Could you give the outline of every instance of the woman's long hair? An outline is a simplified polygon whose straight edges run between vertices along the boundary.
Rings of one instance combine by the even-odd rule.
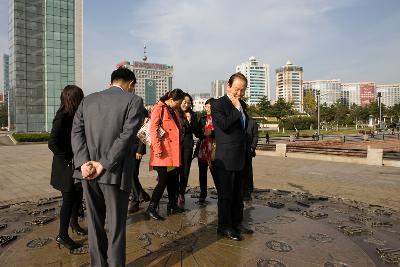
[[[81,88],[75,85],[67,85],[63,90],[60,97],[60,106],[58,111],[66,113],[70,115],[74,115],[81,101],[84,97],[84,94]]]
[[[188,97],[191,103],[191,105],[188,110],[188,112],[193,113],[193,100],[192,96],[188,93],[184,93],[184,98],[187,97]]]
[[[159,99],[163,102],[164,102],[171,98],[175,101],[178,100],[183,100],[185,96],[185,94],[181,89],[177,88],[171,91],[167,92],[167,93]]]

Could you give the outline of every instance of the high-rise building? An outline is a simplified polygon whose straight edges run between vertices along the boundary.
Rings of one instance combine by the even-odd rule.
[[[172,90],[173,66],[165,64],[151,63],[143,61],[144,62],[134,61],[130,64],[127,60],[117,65],[117,67],[124,67],[128,68],[134,72],[137,79],[137,82],[135,86],[135,93],[139,96],[143,98],[145,106],[150,106],[155,104],[158,100],[161,97],[168,91]]]
[[[391,107],[397,104],[400,104],[400,84],[390,84],[388,85],[377,85],[376,87],[376,91],[377,93],[381,93],[381,102],[385,105],[389,107]]]
[[[82,0],[10,0],[9,10],[10,18],[9,22],[10,72],[11,87],[10,92],[10,114],[11,128],[19,132],[34,132],[51,131],[52,121],[60,103],[60,94],[65,85],[72,84],[82,86],[82,26],[83,22],[82,11]]]
[[[356,83],[341,83],[341,96],[342,102],[350,107],[354,104],[361,106],[364,106],[376,101],[376,84],[372,82],[358,82]]]
[[[218,98],[224,96],[226,93],[226,85],[227,81],[225,80],[213,80],[211,84],[211,97],[216,98]]]
[[[288,60],[286,64],[280,68],[276,69],[276,98],[282,98],[289,102],[293,103],[293,108],[301,113],[303,110],[303,93],[302,89],[303,73],[303,68],[299,66],[294,65]]]
[[[316,80],[312,81],[304,81],[303,84],[303,96],[310,92],[311,92],[315,97],[318,91],[320,94],[320,103],[322,104],[326,103],[329,106],[336,103],[336,102],[341,100],[341,85],[340,80]]]
[[[247,77],[248,83],[245,96],[249,99],[247,101],[249,105],[254,105],[260,102],[260,99],[265,96],[268,99],[270,99],[269,88],[269,65],[265,64],[262,64],[257,61],[255,57],[250,57],[248,62],[243,63],[237,66],[236,67],[236,72],[240,72]]]
[[[3,82],[4,96],[4,100],[7,104],[8,101],[8,97],[10,88],[9,67],[9,55],[5,54],[3,56]]]
[[[354,104],[359,106],[360,104],[360,83],[342,83],[341,86],[341,99],[342,103],[343,103],[349,107],[350,107]]]

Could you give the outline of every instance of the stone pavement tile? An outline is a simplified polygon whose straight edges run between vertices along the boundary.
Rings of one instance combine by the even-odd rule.
[[[344,266],[361,267],[371,267],[380,262],[374,250],[375,245],[362,240],[368,236],[359,236],[355,238],[345,235],[337,230],[337,225],[329,223],[329,219],[313,220],[294,212],[290,212],[285,209],[275,209],[265,206],[263,198],[274,196],[273,192],[258,194],[251,206],[247,207],[244,214],[245,223],[256,232],[252,235],[244,235],[244,240],[240,242],[225,239],[217,235],[216,230],[217,209],[216,200],[211,199],[209,205],[200,208],[191,198],[186,203],[187,212],[168,216],[165,222],[146,220],[143,211],[130,215],[127,222],[127,266],[280,266],[341,266],[343,265],[328,265],[329,261],[334,264],[342,262]],[[88,254],[78,255],[72,255],[65,249],[58,249],[55,243],[54,238],[58,228],[58,220],[42,226],[32,226],[32,232],[18,236],[17,240],[6,247],[0,249],[0,266],[87,266],[89,259]],[[51,238],[50,242],[42,247],[32,248],[27,247],[28,242],[37,238]],[[386,232],[382,229],[377,229],[375,233],[382,234],[390,239],[383,239],[391,242],[390,237],[394,234]],[[343,215],[333,213],[334,206],[328,211],[333,220]],[[70,236],[75,239],[87,244],[87,239],[72,235]],[[12,218],[12,214],[0,214],[1,218]],[[161,213],[165,212],[166,205],[162,204],[160,208]],[[335,200],[330,200],[324,204],[335,205]],[[19,223],[23,223],[27,218],[22,218]],[[319,239],[309,237],[315,234]],[[341,204],[341,209],[345,209],[345,204]],[[393,230],[399,231],[398,225]],[[398,240],[393,244],[398,246]],[[6,232],[14,230],[10,228]]]

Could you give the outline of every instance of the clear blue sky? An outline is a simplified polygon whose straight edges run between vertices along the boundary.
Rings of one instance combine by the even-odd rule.
[[[123,60],[141,60],[143,43],[147,43],[149,61],[174,65],[175,75],[173,85],[192,92],[210,92],[211,80],[218,79],[226,79],[234,72],[236,64],[247,61],[250,56],[254,56],[260,61],[271,66],[270,76],[272,92],[275,87],[275,69],[285,64],[287,60],[304,67],[304,80],[325,79],[340,79],[347,82],[366,81],[374,81],[380,83],[400,83],[400,0],[258,0],[246,1],[217,0],[177,1],[161,0],[117,0],[113,1],[99,0],[84,0],[84,88],[87,93],[107,88],[110,74],[117,63]],[[7,12],[8,0],[0,0],[0,53],[7,53]]]

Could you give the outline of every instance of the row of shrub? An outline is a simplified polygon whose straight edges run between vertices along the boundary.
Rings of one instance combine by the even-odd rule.
[[[13,135],[14,139],[18,142],[45,142],[49,140],[49,133],[14,133]]]
[[[307,117],[301,116],[303,117],[291,117],[283,119],[279,124],[279,127],[282,128],[282,127],[286,129],[287,130],[308,130],[313,128],[317,128],[317,119],[314,117]]]

